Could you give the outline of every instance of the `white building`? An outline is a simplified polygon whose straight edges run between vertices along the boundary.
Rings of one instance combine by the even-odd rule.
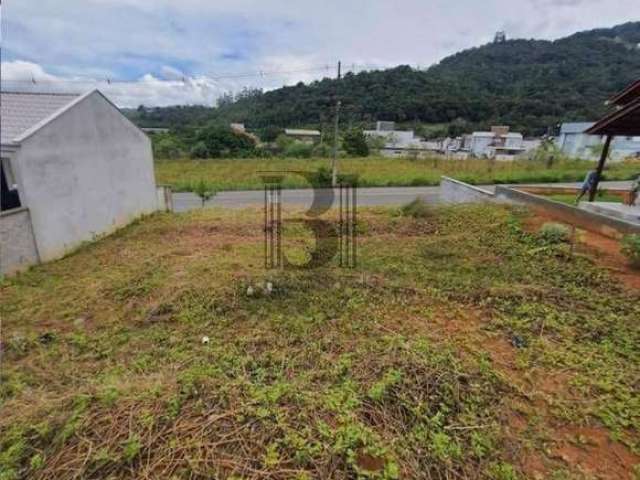
[[[492,131],[484,131],[474,132],[469,136],[464,139],[463,149],[467,149],[473,156],[478,157],[494,158],[500,160],[512,160],[515,156],[525,152],[524,141],[523,137],[521,133],[509,132],[509,127],[492,127]]]
[[[382,145],[378,152],[382,155],[389,157],[414,156],[420,156],[432,153],[438,148],[436,142],[425,142],[420,138],[415,136],[414,131],[403,131],[395,130],[395,122],[389,122],[377,121],[375,130],[364,130],[364,135],[370,138],[377,138],[381,139]]]
[[[591,135],[583,133],[589,128],[594,125],[594,122],[571,122],[561,124],[560,132],[556,140],[556,144],[561,151],[569,157],[593,160],[597,160],[599,155],[599,148],[604,142],[604,137],[597,135]],[[640,137],[615,137],[612,142],[610,153],[611,160],[618,161],[640,154]]]
[[[165,195],[159,196],[155,184],[152,150],[149,138],[123,115],[107,98],[96,90],[83,95],[1,92],[0,97],[1,113],[0,148],[2,187],[0,221],[0,273],[9,273],[35,263],[59,258],[86,241],[111,232],[142,215],[165,207]]]
[[[298,129],[285,129],[285,135],[298,141],[309,144],[312,144],[320,142],[322,136],[320,130]]]

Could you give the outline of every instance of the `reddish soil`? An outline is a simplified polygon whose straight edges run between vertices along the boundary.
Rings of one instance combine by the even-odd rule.
[[[576,231],[576,248],[578,252],[586,254],[595,260],[597,264],[608,270],[626,286],[631,289],[636,290],[640,290],[640,270],[631,267],[627,259],[621,252],[619,241],[595,232],[578,229]],[[529,216],[525,222],[525,230],[532,232],[536,232],[545,222],[556,222],[563,223],[546,212],[537,209],[534,215]]]
[[[551,455],[560,459],[567,464],[574,466],[587,476],[605,480],[610,480],[634,479],[633,466],[640,464],[640,456],[634,455],[623,445],[611,440],[606,430],[596,427],[565,427],[558,430],[559,435],[556,439],[556,446]]]

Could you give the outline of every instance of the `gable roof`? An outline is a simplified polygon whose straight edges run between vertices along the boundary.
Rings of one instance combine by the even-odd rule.
[[[639,79],[629,85],[623,90],[615,95],[607,101],[607,104],[612,105],[620,106],[624,106],[639,98],[640,98],[640,79]]]
[[[640,135],[640,97],[635,100],[627,104],[623,107],[612,111],[597,122],[585,132],[598,135],[621,136],[636,136]]]
[[[64,94],[17,92],[0,92],[0,144],[6,145],[16,143],[18,139],[35,127],[47,122],[81,98],[79,94]]]

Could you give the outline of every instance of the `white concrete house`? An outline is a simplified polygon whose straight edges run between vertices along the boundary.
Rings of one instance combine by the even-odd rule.
[[[58,259],[84,242],[114,231],[140,216],[166,207],[164,195],[158,195],[155,182],[151,144],[148,136],[132,123],[98,90],[82,95],[0,92],[1,119],[0,138],[2,212],[0,216],[0,273],[10,273],[35,263]]]
[[[495,158],[499,160],[512,160],[515,156],[525,152],[522,133],[508,132],[508,127],[493,127],[491,131],[483,131],[473,132],[468,139],[468,148],[471,154],[477,157]]]
[[[383,144],[378,153],[387,157],[418,156],[422,156],[434,153],[438,145],[433,142],[425,142],[420,138],[415,136],[415,132],[411,130],[405,131],[395,130],[395,122],[377,121],[375,130],[364,130],[364,135],[371,138],[380,138]]]

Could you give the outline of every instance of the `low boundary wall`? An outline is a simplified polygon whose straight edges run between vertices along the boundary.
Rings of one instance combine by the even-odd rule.
[[[173,212],[173,201],[172,190],[170,186],[162,185],[156,187],[156,191],[158,203],[158,211]]]
[[[548,214],[558,219],[584,229],[597,232],[609,237],[619,239],[625,234],[635,233],[640,234],[640,226],[634,224],[626,221],[597,213],[584,210],[562,203],[509,187],[501,186],[496,186],[495,199],[499,201],[523,204],[542,209]]]
[[[442,176],[441,178],[440,189],[440,198],[443,203],[473,203],[494,201],[495,197],[493,193],[451,178]]]
[[[618,240],[625,234],[640,234],[640,226],[635,224],[598,213],[585,210],[524,191],[530,188],[523,186],[523,190],[501,185],[495,187],[495,194],[491,192],[448,177],[441,177],[441,200],[445,203],[475,203],[488,202],[526,205],[543,211],[546,215],[586,230],[593,231]]]
[[[24,270],[30,266],[36,264],[40,261],[35,242],[29,210],[23,207],[2,212],[0,212],[0,276],[12,274]]]

